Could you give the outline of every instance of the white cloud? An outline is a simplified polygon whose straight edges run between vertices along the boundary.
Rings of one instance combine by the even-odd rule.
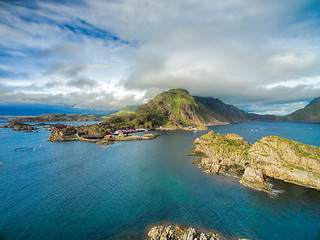
[[[320,60],[318,41],[320,35],[317,29],[319,20],[313,16],[314,7],[311,2],[295,0],[289,2],[272,0],[266,1],[243,0],[237,1],[204,1],[189,0],[171,1],[167,0],[157,1],[124,0],[120,1],[87,0],[62,4],[52,1],[38,1],[30,2],[33,8],[18,6],[5,2],[0,5],[0,14],[2,18],[0,22],[0,46],[9,57],[0,57],[1,68],[17,75],[15,80],[7,78],[0,78],[0,86],[14,90],[15,96],[23,95],[23,99],[60,102],[102,108],[142,102],[163,90],[176,87],[185,88],[195,95],[219,97],[226,102],[259,112],[257,106],[263,101],[268,104],[282,104],[287,111],[294,102],[303,102],[319,95]]]

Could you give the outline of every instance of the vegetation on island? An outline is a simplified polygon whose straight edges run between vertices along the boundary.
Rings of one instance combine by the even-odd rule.
[[[195,141],[196,144],[193,155],[200,156],[194,163],[205,169],[206,173],[221,173],[234,172],[241,178],[240,183],[247,186],[268,192],[272,192],[266,179],[270,177],[306,187],[320,190],[320,148],[304,144],[288,139],[276,136],[269,136],[261,139],[253,144],[248,143],[245,139],[235,134],[220,134],[210,131]]]
[[[138,109],[140,105],[136,105],[132,106],[127,106],[123,108],[117,112],[116,112],[110,115],[113,116],[120,116],[130,114],[135,113],[137,109]]]
[[[100,125],[104,125],[108,128],[115,128],[119,129],[124,128],[157,128],[161,126],[172,129],[187,129],[193,127],[203,128],[207,125],[224,124],[244,118],[245,114],[244,112],[240,110],[236,111],[234,106],[224,104],[219,100],[211,98],[203,98],[191,96],[188,91],[181,89],[173,89],[161,93],[147,103],[140,106],[135,113],[110,117],[104,120],[104,122]],[[214,105],[218,102],[220,103],[219,107],[215,108]],[[223,114],[228,115],[228,117],[222,118]]]
[[[20,122],[12,122],[14,123],[10,123],[6,125],[1,126],[0,128],[10,128],[14,131],[20,131],[31,132],[38,129],[38,128],[32,125]]]

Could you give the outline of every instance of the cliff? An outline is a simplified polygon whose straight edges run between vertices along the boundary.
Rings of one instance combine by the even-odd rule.
[[[234,172],[241,178],[240,183],[258,189],[268,192],[272,192],[267,181],[267,176],[306,187],[320,190],[320,149],[314,146],[307,145],[291,140],[280,137],[274,136],[265,137],[258,141],[252,145],[236,134],[230,134],[222,135],[211,131],[195,141],[196,145],[193,154],[202,157],[194,162],[204,169],[208,173],[225,173],[229,171]]]

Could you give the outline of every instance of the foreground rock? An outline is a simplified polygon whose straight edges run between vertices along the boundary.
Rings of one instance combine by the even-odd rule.
[[[234,172],[241,178],[240,183],[246,186],[268,192],[273,192],[265,177],[270,177],[274,178],[306,187],[320,190],[320,151],[317,147],[307,145],[280,137],[274,136],[265,137],[258,141],[252,145],[247,142],[241,137],[235,134],[228,134],[222,135],[211,131],[195,141],[196,144],[193,155],[197,155],[201,157],[194,162],[204,169],[208,173],[225,173],[229,171]]]
[[[32,132],[33,130],[37,130],[37,127],[27,124],[20,122],[13,122],[11,123],[0,127],[1,128],[12,128],[13,131],[19,131]]]
[[[196,229],[192,227],[188,228],[184,228],[177,226],[171,227],[173,226],[166,226],[158,225],[160,226],[155,226],[150,229],[148,233],[147,240],[219,240],[226,239],[222,237],[217,233],[210,232],[206,233],[196,231]]]

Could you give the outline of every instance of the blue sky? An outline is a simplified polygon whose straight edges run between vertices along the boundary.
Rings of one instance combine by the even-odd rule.
[[[233,104],[247,111],[262,113],[286,114],[304,106],[309,100],[320,96],[320,57],[319,2],[295,0],[286,1],[264,0],[259,1],[251,0],[226,1],[186,0],[168,1],[127,0],[39,1],[15,1],[0,1],[0,94],[1,104],[35,104],[66,105],[84,108],[109,109],[144,103],[160,92],[173,88],[185,88],[193,95],[218,97],[226,103]]]

